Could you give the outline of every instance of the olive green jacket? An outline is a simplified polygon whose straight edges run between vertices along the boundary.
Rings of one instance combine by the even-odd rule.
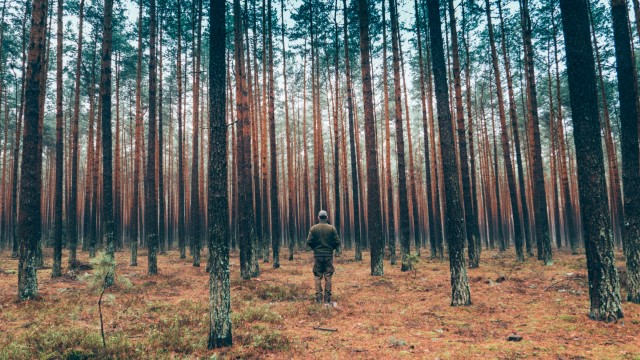
[[[307,244],[314,252],[315,257],[333,256],[333,251],[339,248],[340,244],[340,238],[335,227],[329,224],[325,221],[321,220],[318,224],[314,225],[310,230],[307,239]]]

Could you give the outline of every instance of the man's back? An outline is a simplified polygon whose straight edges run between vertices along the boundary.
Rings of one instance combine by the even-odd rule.
[[[333,251],[339,247],[340,243],[339,236],[335,227],[329,224],[325,221],[322,221],[311,228],[307,240],[307,245],[313,250],[316,257],[327,256],[333,256]]]

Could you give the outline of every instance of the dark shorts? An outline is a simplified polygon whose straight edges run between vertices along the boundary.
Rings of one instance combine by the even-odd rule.
[[[314,276],[319,277],[326,276],[332,276],[335,270],[333,264],[333,257],[314,257],[315,261],[313,269]]]

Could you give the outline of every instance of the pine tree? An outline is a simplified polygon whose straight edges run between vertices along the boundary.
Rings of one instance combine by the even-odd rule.
[[[624,205],[625,226],[623,230],[623,242],[627,265],[627,299],[632,302],[640,304],[640,162],[638,148],[638,109],[636,105],[638,97],[637,77],[635,70],[633,53],[631,47],[631,36],[628,25],[629,21],[626,0],[612,0],[611,4],[616,60],[616,69],[620,107],[622,162],[623,169]]]
[[[112,181],[113,177],[112,158],[112,135],[111,124],[112,116],[111,112],[112,98],[111,62],[112,44],[112,28],[113,0],[105,0],[104,5],[103,34],[102,43],[100,95],[102,104],[102,151],[103,159],[102,163],[103,167],[103,201],[104,243],[107,257],[113,259],[115,250],[114,243],[114,237],[115,229],[113,213],[113,192]],[[105,279],[105,285],[112,285],[114,280],[113,273]]]
[[[157,251],[158,243],[157,230],[158,225],[157,202],[157,192],[155,174],[156,119],[157,115],[156,101],[157,67],[156,40],[156,25],[157,19],[156,4],[156,0],[151,0],[149,9],[150,13],[150,21],[149,26],[150,32],[149,55],[149,114],[147,162],[145,181],[145,230],[147,238],[148,258],[148,274],[153,275],[157,274]]]
[[[27,70],[25,80],[25,99],[23,148],[21,162],[20,195],[20,211],[18,220],[18,236],[20,244],[18,272],[18,297],[23,300],[36,298],[38,294],[38,289],[36,255],[38,249],[41,233],[41,210],[40,193],[42,181],[41,170],[42,154],[39,147],[40,139],[39,122],[41,111],[39,100],[40,94],[44,89],[41,85],[42,78],[41,73],[44,69],[46,22],[48,0],[34,0],[32,4],[27,64]]]
[[[210,328],[208,344],[208,349],[230,346],[232,342],[230,307],[229,255],[228,191],[227,186],[227,149],[226,98],[226,72],[225,49],[226,32],[225,17],[226,13],[225,0],[210,0],[210,11],[211,17],[210,28],[209,69],[209,130],[210,148],[208,156],[209,165],[208,170],[208,244],[210,263],[209,298]]]
[[[441,25],[439,0],[427,0],[429,30],[431,43],[432,60],[440,137],[442,150],[443,174],[445,180],[443,184],[446,198],[446,234],[448,242],[449,257],[451,274],[452,296],[451,306],[462,306],[471,304],[471,300],[467,276],[467,267],[464,253],[466,240],[463,206],[461,202],[459,174],[456,162],[455,145],[453,135],[453,125],[450,111]]]
[[[64,153],[63,130],[63,110],[62,75],[63,59],[62,42],[63,26],[62,22],[63,18],[63,7],[62,0],[58,0],[57,3],[56,62],[56,151],[55,206],[54,254],[53,257],[52,277],[56,277],[61,276],[62,244],[63,228],[63,161]],[[0,55],[0,61],[2,60]]]
[[[620,305],[619,280],[613,250],[613,239],[607,199],[603,154],[600,136],[600,126],[593,49],[590,38],[587,0],[561,0],[560,2],[567,57],[567,68],[574,133],[582,218],[587,264],[591,305],[590,318],[603,321],[614,321],[624,316]]]
[[[367,232],[371,250],[371,276],[383,276],[383,263],[384,241],[382,237],[382,225],[380,209],[380,193],[377,152],[377,146],[374,117],[371,70],[370,60],[371,62],[369,31],[369,11],[368,0],[359,0],[358,5],[362,83],[363,88],[366,149],[367,177],[367,211],[368,215]]]

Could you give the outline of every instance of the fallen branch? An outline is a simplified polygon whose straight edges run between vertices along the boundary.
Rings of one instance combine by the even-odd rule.
[[[334,332],[336,332],[339,330],[337,329],[328,328],[320,327],[315,327],[312,329],[322,331]]]

